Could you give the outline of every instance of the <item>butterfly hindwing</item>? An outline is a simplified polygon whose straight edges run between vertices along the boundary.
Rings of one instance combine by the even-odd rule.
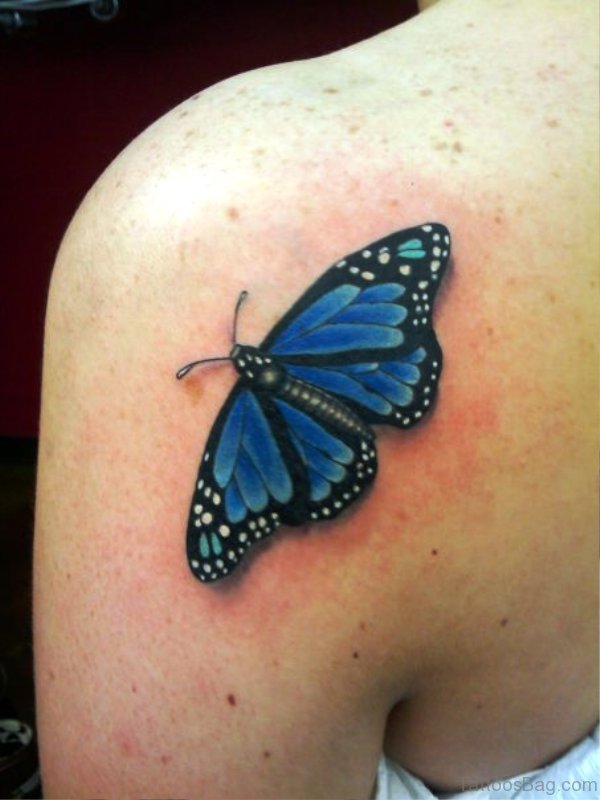
[[[211,431],[198,474],[189,516],[187,539],[188,560],[194,574],[202,581],[216,581],[233,571],[251,545],[269,536],[282,524],[295,525],[318,519],[333,519],[362,493],[376,475],[376,456],[374,442],[364,435],[342,431],[319,419],[314,419],[293,403],[254,392],[240,381],[232,391]]]
[[[290,375],[320,388],[338,397],[370,424],[386,424],[407,429],[420,421],[433,407],[442,366],[442,352],[434,332],[429,331],[419,339],[419,344],[412,351],[388,360],[340,364],[329,367],[293,364],[286,365]]]

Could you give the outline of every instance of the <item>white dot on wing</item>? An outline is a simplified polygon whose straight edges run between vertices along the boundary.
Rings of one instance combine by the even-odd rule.
[[[212,522],[213,518],[213,515],[209,512],[204,512],[201,517],[201,519],[204,524],[208,524]]]

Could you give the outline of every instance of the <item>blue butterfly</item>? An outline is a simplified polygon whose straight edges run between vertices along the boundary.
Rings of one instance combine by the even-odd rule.
[[[431,223],[394,233],[352,254],[330,267],[297,301],[257,347],[235,344],[228,357],[191,362],[176,373],[182,379],[196,364],[220,360],[231,360],[240,376],[211,430],[196,481],[187,528],[187,554],[192,573],[203,582],[212,582],[231,574],[252,545],[273,533],[279,526],[333,519],[356,500],[374,480],[378,468],[373,423],[409,428],[420,421],[432,407],[442,366],[442,352],[432,327],[432,307],[449,258],[451,237],[443,225]],[[235,321],[246,292],[236,306]]]

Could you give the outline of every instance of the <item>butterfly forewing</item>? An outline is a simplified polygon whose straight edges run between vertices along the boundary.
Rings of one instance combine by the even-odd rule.
[[[331,267],[311,286],[274,327],[261,344],[261,349],[289,363],[330,367],[339,364],[387,360],[412,352],[431,328],[433,303],[450,255],[450,239],[448,231],[442,224],[430,223],[390,235],[344,258]]]

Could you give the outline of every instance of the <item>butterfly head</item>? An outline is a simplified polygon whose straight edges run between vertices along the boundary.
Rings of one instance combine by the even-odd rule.
[[[270,391],[274,391],[284,382],[286,375],[285,369],[272,357],[254,347],[245,345],[235,344],[230,353],[230,357],[239,374],[256,388],[260,388]]]

